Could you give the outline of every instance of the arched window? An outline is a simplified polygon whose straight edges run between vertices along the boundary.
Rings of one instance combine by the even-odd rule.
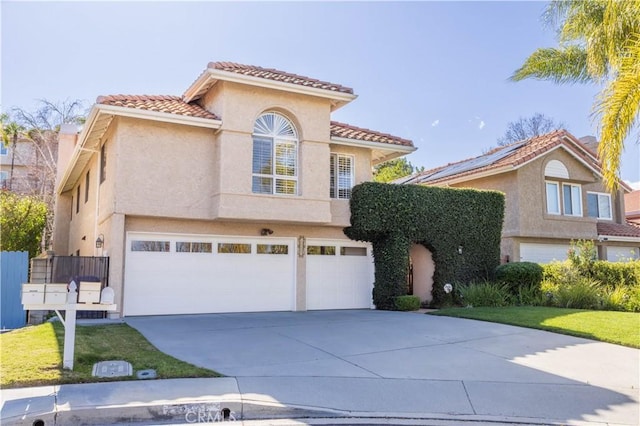
[[[253,162],[252,193],[277,194],[298,195],[298,138],[296,130],[290,121],[282,115],[274,112],[263,113],[256,121],[253,130]]]

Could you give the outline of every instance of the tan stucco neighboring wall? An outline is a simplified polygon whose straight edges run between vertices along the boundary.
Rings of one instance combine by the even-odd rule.
[[[69,226],[68,253],[57,253],[63,255],[78,254],[82,256],[92,256],[96,255],[95,241],[98,235],[96,219],[97,215],[97,192],[95,191],[96,183],[99,179],[98,166],[98,156],[94,155],[80,175],[80,179],[76,183],[72,190],[65,194],[65,198],[72,197],[73,202],[69,209],[70,221]],[[89,172],[89,186],[88,191],[86,185],[86,176]]]

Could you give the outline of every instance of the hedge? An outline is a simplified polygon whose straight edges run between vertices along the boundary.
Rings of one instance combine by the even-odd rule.
[[[434,281],[432,293],[435,305],[441,303],[444,298],[443,285],[448,282],[467,282],[479,279],[490,279],[499,263],[501,234],[504,211],[504,196],[501,192],[419,186],[415,185],[399,185],[368,182],[354,186],[350,202],[351,212],[351,226],[343,230],[350,239],[372,242],[375,264],[374,303],[378,309],[394,310],[396,297],[406,295],[409,258],[409,250],[412,243],[422,244],[430,251],[435,264]],[[462,247],[462,255],[457,251]]]
[[[511,291],[516,291],[519,287],[535,288],[539,288],[543,278],[543,267],[536,263],[530,262],[514,262],[501,265],[496,268],[496,280],[509,286]]]

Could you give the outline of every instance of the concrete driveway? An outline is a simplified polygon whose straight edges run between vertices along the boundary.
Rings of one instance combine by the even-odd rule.
[[[331,311],[132,317],[125,320],[162,351],[182,360],[235,377],[241,394],[259,404],[280,404],[292,407],[327,409],[358,414],[453,416],[462,419],[508,420],[538,423],[562,423],[599,422],[639,425],[640,350],[534,330],[476,321],[409,313],[361,310],[349,311]]]

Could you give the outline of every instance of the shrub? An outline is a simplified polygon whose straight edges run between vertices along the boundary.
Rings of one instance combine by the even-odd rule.
[[[639,259],[634,261],[626,262],[620,262],[598,261],[594,262],[591,268],[591,277],[606,286],[615,287],[621,286],[632,287],[640,284],[640,263]]]
[[[624,287],[620,286],[613,288],[609,287],[604,289],[601,294],[601,308],[605,310],[615,310],[622,311],[626,309],[626,304],[630,297],[628,290]]]
[[[543,278],[543,268],[539,264],[531,262],[514,262],[512,263],[508,263],[498,266],[495,273],[496,280],[509,286],[513,294],[521,287],[534,288],[538,288]]]
[[[401,311],[412,311],[420,309],[420,299],[418,296],[408,295],[403,296],[399,296],[395,298],[395,304],[396,310]]]
[[[492,282],[484,282],[480,283],[461,284],[457,286],[464,306],[479,307],[499,307],[509,305],[510,293],[508,286],[504,284]]]
[[[627,293],[629,297],[626,301],[624,307],[625,305],[625,310],[633,312],[640,312],[640,284],[637,284],[629,289]]]
[[[580,277],[572,282],[563,283],[558,288],[554,297],[555,305],[559,307],[581,309],[596,309],[600,306],[599,287],[599,283],[584,277]]]

